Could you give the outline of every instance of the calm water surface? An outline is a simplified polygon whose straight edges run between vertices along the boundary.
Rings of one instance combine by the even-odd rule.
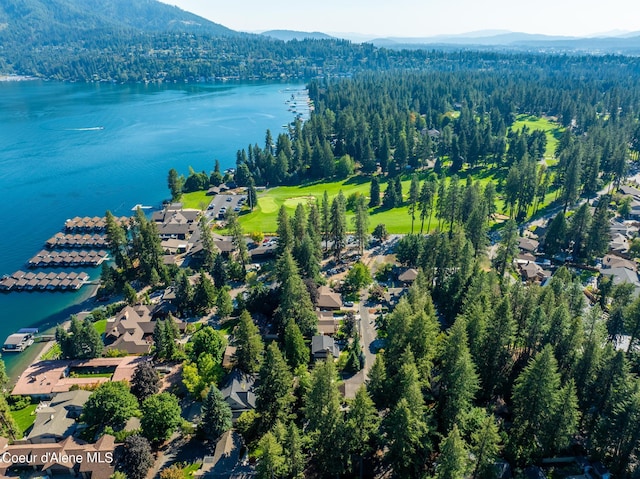
[[[134,204],[157,206],[168,196],[167,171],[173,166],[186,176],[190,165],[197,171],[211,171],[217,157],[223,169],[234,166],[236,150],[252,143],[263,145],[266,128],[270,128],[275,137],[293,117],[285,102],[293,91],[305,88],[302,84],[287,84],[156,85],[65,84],[29,81],[0,83],[0,207],[2,214],[0,233],[0,274],[7,274],[25,268],[25,262],[43,247],[44,242],[61,229],[66,219],[76,216],[102,216],[107,209],[118,215],[130,215]],[[86,287],[76,293],[41,292],[0,294],[0,341],[20,327],[35,326],[51,326],[65,319],[90,294],[90,288]],[[28,351],[19,355],[5,354],[4,358],[11,373],[31,356]]]

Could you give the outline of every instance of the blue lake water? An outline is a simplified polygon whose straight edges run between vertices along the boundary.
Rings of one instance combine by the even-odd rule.
[[[190,165],[197,171],[212,171],[216,157],[224,168],[235,166],[235,152],[251,143],[264,144],[265,130],[269,128],[275,137],[294,116],[284,101],[305,85],[294,83],[273,83],[170,85],[139,85],[79,84],[27,81],[0,83],[0,210],[2,214],[0,233],[0,274],[9,274],[25,267],[25,262],[43,247],[45,241],[61,229],[66,219],[78,216],[102,216],[107,209],[118,216],[130,215],[134,204],[157,206],[168,196],[167,173],[171,167],[186,175]],[[49,327],[67,318],[70,312],[90,294],[90,287],[74,293],[28,292],[0,294],[0,340],[21,327]],[[19,355],[5,354],[3,358],[12,372],[30,356],[28,351]]]

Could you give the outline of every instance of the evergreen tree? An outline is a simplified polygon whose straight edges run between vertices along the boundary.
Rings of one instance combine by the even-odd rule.
[[[364,197],[360,196],[357,201],[355,215],[353,219],[354,227],[354,236],[358,244],[359,254],[362,255],[369,237],[369,223],[368,225],[369,216]]]
[[[324,361],[317,364],[312,373],[311,387],[305,399],[305,417],[307,421],[307,430],[310,434],[312,447],[314,454],[314,462],[322,475],[334,475],[341,474],[345,468],[344,421],[340,406],[340,394],[337,386],[336,373],[333,361]]]
[[[220,391],[213,385],[211,385],[202,405],[202,420],[200,426],[205,435],[214,442],[221,435],[232,427],[232,413],[230,407],[225,401]]]
[[[364,385],[359,388],[346,416],[345,427],[345,431],[347,446],[351,455],[355,456],[356,462],[351,469],[355,470],[356,466],[360,471],[360,478],[363,474],[363,458],[372,451],[371,442],[377,432],[380,420],[374,404]]]
[[[572,385],[565,393],[561,395],[560,377],[551,346],[547,345],[544,349],[533,358],[518,377],[515,383],[513,394],[513,405],[514,419],[512,432],[510,436],[510,448],[512,456],[521,464],[525,464],[532,459],[543,457],[553,452],[555,446],[564,443],[569,435],[574,433],[577,425],[575,411],[571,409],[562,412],[563,418],[558,417],[561,397],[565,397],[562,406],[568,406],[572,408],[577,405],[576,401],[569,397],[572,390],[575,397],[575,389]],[[563,424],[562,430],[558,429],[560,419]]]
[[[287,323],[291,320],[295,321],[303,335],[310,336],[314,334],[317,328],[317,317],[314,312],[309,292],[299,275],[298,269],[292,257],[290,252],[286,251],[283,255],[277,259],[276,270],[277,278],[280,284],[278,293],[279,301],[279,305],[276,311],[276,319],[278,322],[278,329],[281,334]]]
[[[225,285],[218,291],[216,300],[217,312],[218,316],[222,319],[226,319],[230,316],[233,311],[233,301],[229,293],[229,286]]]
[[[387,209],[392,209],[399,205],[400,202],[397,197],[395,185],[392,181],[388,181],[382,201],[382,206]]]
[[[457,425],[454,425],[451,431],[443,440],[440,446],[441,452],[436,465],[436,479],[459,479],[465,477],[469,469],[468,451],[463,440],[460,435]]]
[[[116,264],[117,268],[127,270],[131,265],[131,260],[129,259],[127,233],[125,226],[118,222],[110,211],[106,211],[105,215],[106,233],[106,237],[110,252]]]
[[[371,180],[370,191],[370,196],[369,207],[373,208],[380,205],[380,186],[379,181],[377,176],[373,176]]]
[[[304,338],[297,324],[293,321],[288,321],[284,333],[284,344],[286,360],[291,370],[295,370],[300,366],[306,365],[309,361],[310,354],[309,349],[304,342]]]
[[[171,194],[171,201],[174,202],[179,200],[182,194],[184,182],[184,177],[180,176],[176,170],[172,168],[169,171],[167,180],[169,189]]]
[[[294,239],[288,214],[284,205],[282,205],[279,210],[277,221],[277,229],[278,243],[277,254],[280,255],[286,250],[291,251],[293,247]]]
[[[567,239],[567,226],[564,212],[559,212],[554,218],[549,225],[544,240],[544,249],[547,254],[553,256],[561,252],[566,247]]]
[[[283,477],[286,469],[286,459],[283,453],[283,448],[276,438],[271,432],[267,432],[261,439],[258,445],[261,455],[256,467],[256,478],[261,479],[273,479]]]
[[[244,310],[240,315],[239,322],[234,331],[234,343],[237,349],[235,355],[236,365],[240,370],[250,374],[256,373],[260,366],[264,345],[259,330],[253,321],[248,311]]]
[[[425,463],[429,452],[427,433],[428,433],[427,425],[421,416],[416,416],[410,407],[407,399],[401,398],[397,404],[384,419],[383,428],[387,450],[385,459],[392,468],[396,477],[403,478],[417,478],[422,477]]]
[[[333,253],[336,261],[340,261],[341,254],[346,245],[346,204],[344,196],[341,190],[337,196],[333,201],[331,206],[330,229],[330,239],[333,245]]]
[[[419,207],[419,199],[420,191],[419,180],[417,174],[413,174],[411,180],[410,186],[408,204],[409,202],[408,211],[411,218],[411,235],[414,231],[414,225],[416,213]]]
[[[262,430],[267,431],[271,429],[279,419],[285,422],[290,412],[291,405],[294,399],[292,391],[293,378],[289,370],[286,362],[276,343],[272,342],[267,348],[265,356],[258,377],[258,386],[256,390],[256,412],[259,413],[261,418]]]
[[[517,227],[516,222],[510,219],[504,225],[499,246],[497,252],[494,262],[501,281],[504,279],[504,275],[513,258],[517,252]]]
[[[299,430],[293,421],[291,421],[287,429],[286,435],[283,442],[284,444],[284,448],[287,452],[287,459],[286,463],[287,471],[287,477],[291,479],[301,479],[304,477],[305,459],[302,447],[302,440]]]
[[[321,224],[322,238],[325,243],[325,252],[328,247],[328,243],[330,235],[331,227],[331,206],[329,202],[327,190],[324,190],[323,197],[321,205]]]
[[[516,326],[513,316],[509,296],[505,296],[500,302],[493,313],[487,319],[485,339],[481,349],[481,376],[483,387],[483,393],[490,398],[494,392],[508,377],[512,360],[511,347],[514,343]]]
[[[490,414],[484,413],[478,427],[471,435],[471,451],[474,457],[474,463],[472,477],[474,479],[493,479],[496,473],[495,468],[495,462],[500,450],[501,438],[494,417]]]
[[[202,269],[208,272],[212,270],[217,253],[217,249],[215,245],[209,224],[204,214],[200,219],[199,224],[199,228],[203,254],[202,263]]]
[[[479,381],[469,352],[467,340],[466,325],[463,317],[459,317],[451,328],[445,342],[442,357],[442,371],[440,377],[440,415],[444,432],[449,432],[465,413],[471,408],[472,402],[479,387]]]
[[[215,304],[216,298],[215,287],[208,274],[203,271],[201,271],[194,290],[193,303],[193,308],[197,314],[206,315]]]
[[[429,220],[427,227],[427,233],[430,233],[430,223],[433,210],[433,203],[436,191],[436,182],[429,179],[424,181],[419,195],[418,206],[420,213],[421,226],[420,231],[421,235],[423,232],[425,219],[428,218]]]
[[[217,254],[214,260],[212,271],[212,277],[214,282],[214,286],[219,290],[221,288],[226,285],[227,279],[227,274],[224,259],[221,254]]]

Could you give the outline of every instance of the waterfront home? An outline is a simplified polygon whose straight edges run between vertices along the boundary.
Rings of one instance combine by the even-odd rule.
[[[97,358],[89,360],[58,360],[38,361],[31,364],[19,378],[12,391],[12,395],[30,396],[36,399],[44,400],[53,398],[55,394],[69,391],[73,388],[95,386],[104,382],[115,381],[131,381],[136,367],[140,362],[149,360],[145,357],[133,356],[115,358]],[[103,374],[97,375],[85,374],[78,376],[73,375],[72,371],[104,371],[107,370],[112,371],[111,377],[107,377]]]
[[[112,318],[108,319],[105,332],[105,349],[124,351],[133,355],[148,354],[153,343],[152,337],[156,322],[155,316],[157,311],[159,311],[158,305],[137,305],[133,306],[126,306]],[[186,324],[179,320],[175,320],[175,324],[181,332],[184,332]]]

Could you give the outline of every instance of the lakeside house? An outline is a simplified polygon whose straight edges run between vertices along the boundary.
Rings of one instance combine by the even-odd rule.
[[[70,391],[73,387],[88,386],[94,386],[104,382],[117,381],[131,381],[136,367],[140,362],[147,361],[147,357],[127,356],[116,358],[97,358],[89,360],[57,360],[37,361],[30,365],[19,378],[12,391],[12,395],[30,396],[35,399],[46,400],[52,399],[57,393]],[[113,372],[109,378],[102,375],[84,375],[77,377],[71,374],[74,370],[89,371],[102,371],[107,370]]]
[[[105,331],[105,350],[114,350],[125,351],[129,354],[134,355],[148,354],[153,343],[153,333],[157,320],[157,316],[163,316],[164,312],[161,305],[136,305],[134,306],[126,306],[121,310],[112,318],[108,319]],[[186,324],[179,320],[174,320],[176,325],[182,334],[185,330]]]

